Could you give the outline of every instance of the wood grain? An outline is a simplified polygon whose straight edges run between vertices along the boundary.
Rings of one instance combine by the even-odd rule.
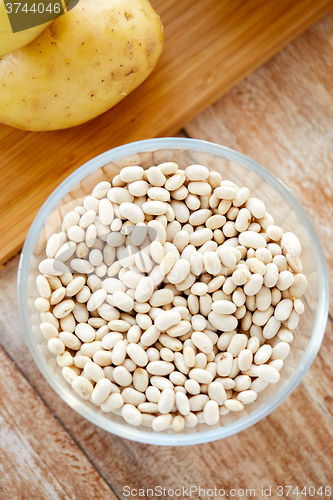
[[[333,232],[332,225],[333,203],[333,145],[332,128],[333,124],[332,61],[333,11],[282,51],[269,62],[233,89],[223,98],[186,126],[186,131],[190,136],[219,143],[237,150],[253,158],[277,175],[299,199],[312,219],[323,245],[329,268],[329,279],[333,284]],[[331,287],[330,311],[333,315],[333,287]]]
[[[1,398],[0,413],[0,498],[14,500],[55,500],[59,499],[84,500],[94,499],[115,500],[115,496],[82,452],[47,408],[12,362],[0,347],[0,364],[1,368],[0,389]]]
[[[333,354],[333,324],[329,323],[319,355],[300,387],[271,415],[251,428],[235,436],[216,442],[198,446],[177,448],[148,446],[116,437],[96,427],[69,408],[50,388],[38,370],[24,342],[19,323],[16,301],[16,276],[18,261],[17,257],[0,272],[0,343],[10,355],[32,385],[68,431],[112,487],[118,498],[125,499],[124,486],[135,488],[153,488],[160,485],[167,488],[195,486],[205,488],[255,488],[258,498],[262,487],[272,487],[272,498],[277,500],[276,489],[278,485],[308,486],[333,486],[333,471],[331,465],[333,453],[333,387],[331,382],[333,378],[333,367],[331,361]],[[200,499],[199,494],[193,493],[192,499]],[[28,437],[31,431],[27,425],[25,432]],[[292,493],[288,498],[297,499]],[[49,415],[44,415],[48,420],[53,418]]]
[[[308,393],[317,404],[331,420],[333,426],[333,365],[332,361],[333,357],[333,323],[331,319],[328,323],[322,347],[314,361],[311,369],[305,377],[303,383]]]
[[[165,28],[165,46],[161,59],[153,73],[139,88],[112,110],[86,124],[63,131],[40,133],[30,133],[0,125],[0,164],[1,186],[0,226],[0,263],[4,263],[20,249],[32,221],[43,202],[56,186],[73,170],[89,159],[113,147],[124,143],[146,138],[173,134],[248,74],[263,63],[294,38],[333,7],[333,0],[246,0],[152,0],[153,6],[160,15]]]

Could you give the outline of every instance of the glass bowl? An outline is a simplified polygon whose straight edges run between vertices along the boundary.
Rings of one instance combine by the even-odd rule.
[[[268,170],[244,155],[222,146],[204,141],[184,138],[161,138],[145,140],[121,146],[106,152],[87,162],[61,183],[42,206],[29,231],[21,256],[18,275],[18,299],[20,315],[25,338],[31,353],[38,367],[50,385],[65,402],[81,415],[96,425],[118,436],[140,442],[165,446],[191,445],[214,441],[242,431],[268,415],[286,399],[299,384],[312,363],[320,347],[324,333],[328,314],[328,273],[323,251],[316,232],[303,207],[284,184]],[[282,369],[280,382],[259,393],[258,399],[240,412],[231,412],[221,418],[220,423],[212,427],[200,424],[194,428],[185,428],[182,433],[175,433],[171,430],[158,433],[148,428],[130,426],[120,417],[112,413],[104,413],[96,406],[82,399],[74,393],[69,385],[62,377],[54,356],[47,350],[46,341],[39,330],[40,318],[34,307],[34,301],[37,296],[35,280],[38,273],[38,264],[45,256],[46,239],[61,228],[61,222],[65,214],[74,208],[77,202],[90,193],[94,185],[103,180],[110,180],[125,165],[141,165],[145,168],[166,161],[175,161],[182,169],[191,164],[202,164],[221,173],[222,177],[249,188],[252,196],[256,196],[263,200],[278,225],[285,231],[293,231],[302,243],[303,272],[308,280],[308,287],[304,297],[305,311],[296,330],[291,351]]]

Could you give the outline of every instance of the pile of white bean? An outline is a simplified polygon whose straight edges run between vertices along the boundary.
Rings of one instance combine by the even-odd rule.
[[[161,431],[171,428],[177,432],[200,423],[215,425],[229,411],[240,411],[270,384],[277,384],[293,335],[305,306],[300,299],[307,286],[300,259],[301,246],[297,237],[275,225],[263,202],[250,196],[249,189],[222,179],[220,174],[201,165],[192,165],[181,171],[173,161],[144,169],[139,166],[124,167],[110,182],[100,182],[84,200],[64,217],[61,231],[47,239],[46,259],[40,262],[36,284],[40,296],[34,303],[41,316],[40,329],[66,380],[78,395],[100,407],[102,411],[121,415],[126,422],[135,426],[142,425]]]

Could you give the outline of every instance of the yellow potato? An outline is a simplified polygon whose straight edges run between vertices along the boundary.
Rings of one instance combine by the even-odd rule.
[[[66,14],[55,20],[41,35],[28,45],[0,59],[0,84],[1,88],[0,111],[0,122],[25,130],[40,131],[67,128],[87,121],[110,109],[139,85],[150,73],[156,64],[161,52],[163,43],[163,29],[159,18],[147,0],[80,0],[78,4]]]
[[[19,32],[13,33],[5,7],[4,0],[0,0],[0,57],[4,55],[14,51],[26,45],[35,39],[52,21],[43,24],[35,27],[24,30]]]

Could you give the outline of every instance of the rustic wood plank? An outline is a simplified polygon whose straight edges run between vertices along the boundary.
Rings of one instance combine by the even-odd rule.
[[[333,152],[332,129],[333,122],[332,61],[333,11],[265,65],[232,90],[223,98],[186,126],[186,131],[190,136],[216,142],[237,150],[251,157],[269,169],[284,181],[305,207],[317,230],[325,251],[326,258],[329,266],[329,279],[333,283],[333,234],[332,225],[333,203],[333,173],[332,164]],[[331,287],[330,311],[333,315],[333,288]]]
[[[0,498],[14,500],[55,500],[66,499],[77,500],[104,499],[115,500],[115,496],[103,479],[37,395],[13,363],[0,347],[0,364],[1,368],[0,387],[1,400],[0,409]]]
[[[274,492],[279,485],[309,486],[313,485],[317,488],[322,485],[333,485],[333,476],[331,458],[333,452],[332,439],[332,425],[323,415],[307,396],[303,388],[299,388],[278,410],[258,424],[238,435],[212,443],[189,448],[183,447],[175,448],[144,445],[105,435],[103,431],[97,430],[94,435],[95,445],[91,442],[90,436],[91,432],[86,424],[77,421],[86,451],[95,455],[100,467],[104,470],[113,469],[112,483],[116,493],[120,498],[124,498],[123,491],[124,484],[133,488],[142,488],[162,486],[168,488],[193,485],[207,489],[216,487],[228,490],[232,488],[254,488],[259,498],[262,485],[267,488],[271,485]],[[111,460],[108,450],[110,446],[115,454]],[[200,496],[196,494],[192,497],[196,499]],[[279,498],[273,493],[272,498]],[[297,499],[293,494],[290,498]]]
[[[333,361],[333,324],[332,320],[329,320],[327,326],[322,346],[310,370],[304,379],[303,384],[313,400],[331,417],[333,422]]]
[[[71,410],[50,388],[38,370],[28,351],[20,329],[16,304],[16,274],[18,262],[17,258],[0,272],[0,344],[4,347],[63,424],[112,486],[117,496],[122,499],[126,498],[124,486],[132,488],[153,488],[160,485],[167,488],[195,486],[205,488],[254,488],[259,499],[262,485],[266,488],[272,487],[272,498],[277,499],[276,490],[278,485],[309,486],[333,485],[333,471],[330,463],[333,452],[333,416],[331,402],[333,398],[332,378],[333,374],[331,361],[333,325],[329,324],[320,353],[304,382],[287,401],[268,417],[254,426],[238,435],[214,443],[186,448],[155,447],[132,442],[112,435],[96,427]],[[197,499],[200,495],[193,493],[192,498]],[[287,498],[296,499],[296,495],[291,495]]]
[[[0,125],[0,166],[2,203],[0,209],[0,264],[9,259],[20,249],[32,221],[43,202],[56,186],[73,170],[89,159],[113,147],[124,143],[146,138],[173,134],[191,119],[225,93],[244,77],[264,62],[333,7],[333,0],[246,0],[156,0],[152,0],[153,6],[160,15],[165,28],[165,45],[162,57],[152,75],[133,93],[113,109],[87,124],[63,131],[40,133],[30,133]]]

